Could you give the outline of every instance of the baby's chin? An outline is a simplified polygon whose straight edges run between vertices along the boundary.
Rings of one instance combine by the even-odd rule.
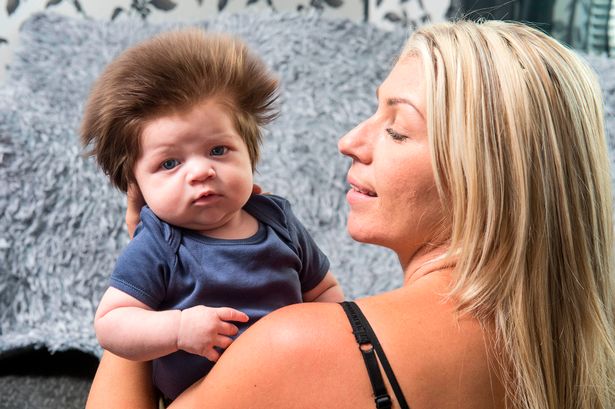
[[[169,212],[162,212],[158,211],[150,206],[150,208],[155,215],[162,221],[177,228],[193,230],[197,230],[198,226],[180,215],[173,214],[169,214]]]

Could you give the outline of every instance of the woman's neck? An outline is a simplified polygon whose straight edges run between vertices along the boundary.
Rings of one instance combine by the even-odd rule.
[[[425,246],[417,251],[406,261],[400,259],[404,272],[404,286],[410,285],[417,280],[433,272],[448,269],[454,266],[454,257],[448,254],[449,248],[446,244],[439,246]]]

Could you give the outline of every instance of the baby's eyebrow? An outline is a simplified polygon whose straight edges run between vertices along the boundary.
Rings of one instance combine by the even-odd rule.
[[[172,142],[164,141],[160,141],[160,142],[153,144],[153,149],[170,149],[176,146],[176,144]],[[152,147],[151,144],[150,147]]]

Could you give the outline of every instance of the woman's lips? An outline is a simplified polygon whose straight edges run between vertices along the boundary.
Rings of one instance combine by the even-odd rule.
[[[351,204],[363,202],[370,201],[374,200],[377,196],[372,196],[362,193],[361,192],[351,188],[348,192],[346,196],[348,202]]]
[[[350,204],[362,202],[372,200],[378,196],[375,192],[368,189],[359,184],[355,181],[349,178],[348,182],[351,187],[347,194],[347,199]]]
[[[372,197],[377,197],[377,195],[376,193],[366,189],[360,187],[354,186],[356,185],[351,184],[351,189],[357,192],[358,193]]]

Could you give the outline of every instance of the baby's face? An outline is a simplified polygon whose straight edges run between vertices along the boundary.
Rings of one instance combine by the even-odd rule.
[[[208,100],[188,111],[159,117],[148,122],[141,135],[141,154],[135,165],[134,171],[137,183],[148,205],[159,218],[171,224],[198,231],[206,235],[223,231],[241,220],[239,213],[252,193],[253,175],[247,146],[235,129],[232,119],[221,105],[214,100]]]

